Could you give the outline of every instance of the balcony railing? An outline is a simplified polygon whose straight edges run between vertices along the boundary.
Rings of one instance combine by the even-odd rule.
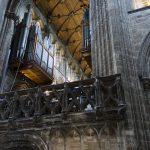
[[[0,120],[8,120],[11,118],[17,119],[30,118],[37,116],[49,116],[53,115],[54,116],[59,114],[62,118],[66,119],[69,114],[88,113],[95,113],[97,117],[102,117],[100,116],[105,115],[105,119],[107,116],[116,117],[123,117],[126,109],[126,103],[125,105],[124,95],[121,82],[121,75],[112,75],[114,76],[96,78],[85,80],[78,81],[70,83],[66,83],[57,85],[44,86],[39,88],[35,88],[26,90],[6,93],[0,95]]]

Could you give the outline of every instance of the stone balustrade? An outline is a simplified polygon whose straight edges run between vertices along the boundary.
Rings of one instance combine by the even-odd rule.
[[[106,77],[101,77],[90,79],[73,82],[55,85],[45,86],[37,88],[29,89],[21,91],[17,91],[5,93],[0,95],[0,120],[2,121],[11,119],[15,119],[15,120],[19,119],[36,118],[44,116],[53,116],[53,118],[60,116],[61,116],[62,120],[67,120],[68,115],[89,114],[95,114],[96,118],[112,119],[113,118],[123,118],[126,108],[122,86],[121,79],[121,75],[115,75]]]

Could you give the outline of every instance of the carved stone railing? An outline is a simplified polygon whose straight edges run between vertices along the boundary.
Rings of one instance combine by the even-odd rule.
[[[0,120],[19,119],[34,118],[40,116],[54,116],[59,114],[63,119],[67,119],[67,116],[71,114],[76,114],[94,113],[97,119],[104,115],[107,119],[107,116],[115,117],[124,115],[126,108],[122,86],[121,81],[121,75],[115,75],[113,76],[96,78],[85,80],[78,81],[70,83],[65,83],[63,84],[46,86],[38,88],[28,89],[28,90],[5,93],[0,95]]]

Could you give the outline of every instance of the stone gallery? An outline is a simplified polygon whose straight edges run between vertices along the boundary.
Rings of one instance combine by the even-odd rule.
[[[150,150],[150,46],[150,0],[4,0],[0,0],[0,104],[0,150]]]

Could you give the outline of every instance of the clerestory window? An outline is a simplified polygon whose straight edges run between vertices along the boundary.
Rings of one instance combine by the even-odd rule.
[[[145,7],[150,6],[150,0],[133,0],[134,5],[133,3],[134,7],[134,9],[137,9]]]

